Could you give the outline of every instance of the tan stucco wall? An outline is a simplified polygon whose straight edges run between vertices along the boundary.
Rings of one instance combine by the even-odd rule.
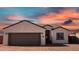
[[[8,45],[8,34],[6,33],[4,33],[3,38],[3,45]]]
[[[4,32],[3,44],[6,45],[8,45],[8,33],[41,33],[41,45],[45,45],[45,29],[41,28],[37,26],[24,21],[25,22],[20,23],[10,27],[3,30]]]
[[[70,32],[62,28],[57,28],[59,29],[52,30],[51,33],[52,39],[52,43],[68,43],[68,37],[70,33]],[[64,33],[64,40],[56,40],[56,33],[61,33],[59,32]]]

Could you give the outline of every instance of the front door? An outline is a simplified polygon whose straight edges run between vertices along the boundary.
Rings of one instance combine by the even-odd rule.
[[[50,35],[50,30],[46,30],[46,44],[51,44]]]

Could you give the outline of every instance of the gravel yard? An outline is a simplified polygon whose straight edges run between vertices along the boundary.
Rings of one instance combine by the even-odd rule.
[[[6,46],[0,45],[0,51],[79,51],[79,44],[68,44],[64,46],[53,46],[55,45],[51,46]]]

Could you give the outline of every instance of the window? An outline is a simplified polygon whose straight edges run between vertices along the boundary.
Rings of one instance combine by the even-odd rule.
[[[58,33],[57,32],[56,37],[57,35],[56,40],[64,40],[64,33]]]

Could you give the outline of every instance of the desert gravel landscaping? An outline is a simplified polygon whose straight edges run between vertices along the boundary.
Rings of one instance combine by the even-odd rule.
[[[79,44],[67,44],[64,46],[6,46],[0,45],[0,51],[79,51]]]

